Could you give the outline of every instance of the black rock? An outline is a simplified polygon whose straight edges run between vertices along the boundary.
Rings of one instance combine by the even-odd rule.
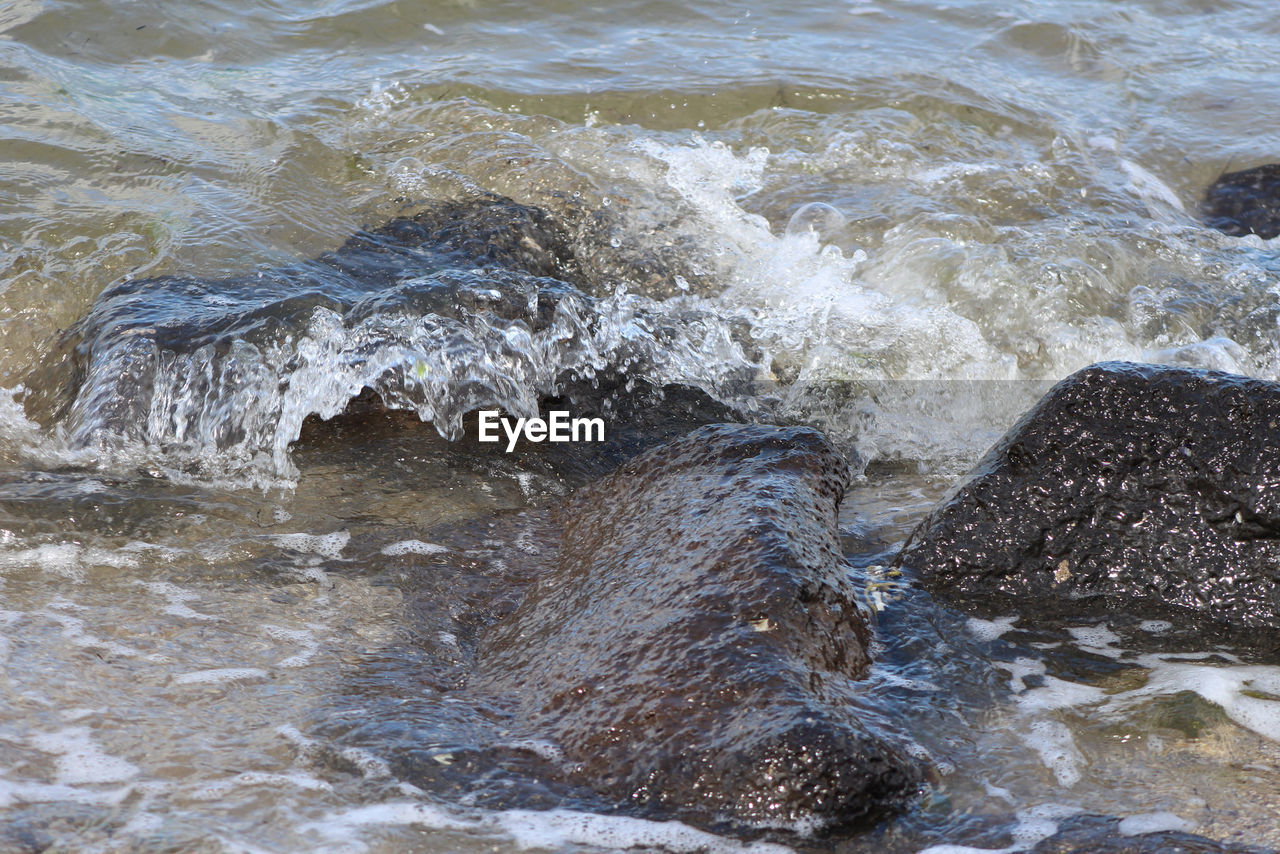
[[[896,562],[917,572],[927,588],[986,612],[1032,609],[1035,614],[1098,615],[1116,611],[1139,616],[1190,617],[1206,626],[1251,631],[1280,628],[1280,414],[1280,385],[1217,372],[1106,362],[1084,369],[1060,382],[996,444],[957,492],[929,515],[912,534]]]
[[[1222,175],[1208,188],[1202,210],[1207,224],[1230,235],[1241,236],[1254,233],[1267,240],[1280,234],[1280,164],[1268,164]]]
[[[923,765],[896,739],[860,721],[850,702],[870,664],[868,620],[840,558],[835,515],[848,476],[844,459],[812,429],[715,425],[702,428],[623,464],[617,472],[575,493],[563,511],[564,530],[558,560],[481,644],[468,690],[514,704],[524,737],[557,744],[574,779],[601,792],[627,811],[651,817],[679,818],[712,828],[813,823],[826,827],[864,823],[910,800],[926,775]]]

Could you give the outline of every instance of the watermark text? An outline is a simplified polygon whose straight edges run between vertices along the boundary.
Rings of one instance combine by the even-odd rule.
[[[603,418],[576,418],[566,411],[550,410],[545,419],[540,417],[511,419],[500,415],[500,410],[479,410],[478,415],[478,441],[483,442],[500,442],[504,433],[507,442],[506,453],[512,453],[521,437],[527,442],[603,442],[605,437],[605,427]]]

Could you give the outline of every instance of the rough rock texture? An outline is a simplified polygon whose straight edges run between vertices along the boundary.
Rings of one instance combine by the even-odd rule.
[[[1083,370],[1060,382],[997,443],[955,495],[932,512],[914,532],[896,562],[917,570],[927,587],[989,611],[1032,607],[1038,613],[1122,613],[1197,617],[1210,624],[1243,629],[1280,628],[1280,402],[1280,385],[1221,373],[1106,362]]]
[[[1166,831],[1127,836],[1120,834],[1120,818],[1085,815],[1066,820],[1059,832],[1041,842],[1031,849],[1031,854],[1121,854],[1261,854],[1264,849],[1221,842],[1182,832]]]
[[[1208,188],[1203,206],[1203,213],[1208,224],[1228,234],[1238,236],[1254,233],[1268,240],[1280,234],[1280,164],[1268,164],[1222,175]]]
[[[714,425],[702,428],[624,464],[616,473],[576,493],[564,510],[565,527],[558,564],[531,589],[515,612],[492,630],[480,649],[470,690],[517,698],[516,719],[527,722],[528,736],[555,742],[575,778],[642,814],[678,817],[708,826],[816,821],[844,825],[871,818],[911,797],[925,774],[920,762],[859,723],[848,702],[869,665],[867,620],[842,569],[834,523],[847,476],[845,463],[819,433],[809,429]]]

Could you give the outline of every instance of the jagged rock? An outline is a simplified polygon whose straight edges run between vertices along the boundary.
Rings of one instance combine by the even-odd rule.
[[[707,826],[792,823],[853,824],[873,818],[911,798],[926,772],[899,741],[860,722],[849,701],[870,664],[868,619],[844,573],[836,537],[836,510],[848,477],[845,462],[820,434],[810,429],[714,425],[702,428],[624,464],[617,472],[575,493],[563,511],[564,533],[557,563],[483,642],[468,690],[513,699],[530,738],[552,741],[561,750],[574,778],[644,815],[682,818]]]
[[[994,446],[963,485],[917,527],[896,562],[915,570],[928,588],[987,612],[1031,609],[1035,614],[1129,614],[1194,618],[1208,625],[1247,630],[1280,628],[1280,385],[1216,372],[1108,362],[1084,369],[1059,383]]]
[[[1267,164],[1249,169],[1223,174],[1208,188],[1203,206],[1203,213],[1208,224],[1230,235],[1240,236],[1254,233],[1267,240],[1280,234],[1280,164]]]

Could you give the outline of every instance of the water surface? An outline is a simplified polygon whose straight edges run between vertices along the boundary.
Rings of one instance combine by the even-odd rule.
[[[408,750],[442,766],[484,728],[485,711],[448,703],[469,631],[462,605],[507,581],[524,511],[550,504],[606,463],[573,464],[535,452],[511,458],[449,443],[418,414],[325,427],[305,419],[342,410],[351,390],[314,382],[355,368],[352,343],[323,316],[307,317],[282,349],[241,353],[250,382],[242,399],[171,396],[194,420],[94,432],[60,411],[67,331],[106,288],[129,277],[254,275],[337,247],[352,233],[422,202],[490,191],[558,213],[602,212],[599,228],[577,234],[593,274],[592,345],[513,385],[481,384],[493,404],[528,409],[566,371],[693,387],[754,417],[814,423],[870,464],[841,518],[852,552],[871,534],[889,548],[1049,383],[1101,358],[1157,361],[1280,378],[1280,264],[1273,241],[1227,237],[1198,224],[1202,189],[1220,173],[1280,157],[1280,23],[1262,2],[800,2],[783,11],[760,3],[342,2],[299,4],[14,2],[0,8],[0,656],[0,799],[7,845],[104,850],[736,849],[740,843],[682,826],[591,814],[571,801],[550,812],[486,805],[483,785],[460,801],[421,791],[402,768]],[[985,625],[937,607],[861,555],[857,570],[881,616],[881,661],[867,695],[917,736],[944,774],[918,810],[846,848],[914,851],[940,843],[1005,848],[1084,810],[1274,846],[1280,740],[1273,664],[1166,635],[1177,627],[1130,625],[1049,632],[1025,619]],[[427,337],[407,336],[386,369],[407,375],[439,353]],[[88,386],[126,394],[105,368]],[[501,375],[495,350],[474,360]]]

